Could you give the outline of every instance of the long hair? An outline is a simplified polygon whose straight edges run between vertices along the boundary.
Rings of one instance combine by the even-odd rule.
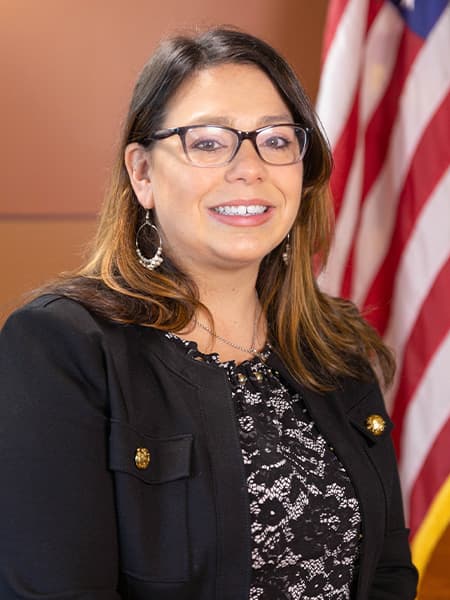
[[[288,267],[282,267],[282,244],[263,259],[257,281],[257,289],[268,323],[269,340],[294,377],[309,387],[324,390],[334,388],[342,376],[373,378],[373,367],[380,369],[387,383],[392,378],[394,366],[393,358],[376,333],[361,317],[355,307],[347,301],[329,297],[318,289],[315,275],[327,259],[333,226],[333,217],[328,190],[332,161],[329,146],[310,102],[291,67],[270,45],[255,37],[233,28],[214,28],[194,36],[184,35],[171,38],[162,43],[144,67],[135,87],[125,124],[116,161],[89,259],[79,271],[60,280],[53,289],[82,303],[98,314],[121,323],[138,324],[176,332],[186,327],[199,307],[209,311],[201,304],[196,284],[167,257],[157,270],[149,271],[139,264],[135,251],[135,236],[145,214],[131,186],[124,162],[126,145],[135,142],[146,145],[149,137],[162,126],[168,102],[183,82],[200,70],[227,63],[253,65],[262,70],[272,81],[296,122],[312,130],[305,159],[302,197],[298,214],[290,233],[291,252]],[[151,239],[142,241],[151,247]]]

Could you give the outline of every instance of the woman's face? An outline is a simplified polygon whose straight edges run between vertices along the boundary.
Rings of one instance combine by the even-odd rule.
[[[217,167],[198,167],[191,164],[185,156],[179,135],[155,142],[150,151],[146,153],[135,144],[127,148],[127,165],[136,194],[143,207],[153,209],[163,241],[164,253],[169,254],[176,264],[192,275],[214,269],[234,269],[252,265],[257,270],[262,259],[286,237],[298,212],[302,187],[303,166],[301,162],[286,166],[277,166],[265,163],[257,154],[250,140],[244,140],[237,154],[229,164]],[[270,79],[258,68],[248,65],[227,64],[202,70],[183,83],[168,104],[163,128],[202,124],[226,125],[241,130],[253,130],[266,125],[293,122],[292,116]],[[239,215],[239,206],[253,206],[249,216]]]

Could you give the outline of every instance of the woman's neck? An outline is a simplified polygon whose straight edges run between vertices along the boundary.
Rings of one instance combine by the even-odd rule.
[[[246,277],[240,277],[236,274],[225,274],[221,277],[196,280],[199,291],[200,300],[209,310],[213,319],[212,324],[204,311],[199,311],[188,327],[180,335],[185,338],[197,342],[200,351],[207,353],[217,352],[221,361],[234,360],[240,362],[254,356],[254,349],[261,350],[265,343],[266,333],[266,325],[255,286],[257,277],[250,278],[248,272]],[[214,335],[211,331],[214,326]]]

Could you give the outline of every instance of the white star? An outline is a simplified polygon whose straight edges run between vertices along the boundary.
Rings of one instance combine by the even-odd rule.
[[[409,10],[414,10],[415,8],[415,0],[401,0],[400,5],[405,8]]]

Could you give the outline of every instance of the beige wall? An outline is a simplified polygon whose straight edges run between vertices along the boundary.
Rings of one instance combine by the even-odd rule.
[[[0,0],[0,47],[2,82],[0,116],[2,181],[0,203],[0,263],[2,271],[2,285],[0,291],[0,322],[21,299],[24,292],[40,284],[60,271],[74,268],[80,261],[82,246],[93,232],[95,215],[99,208],[113,155],[121,118],[125,111],[133,83],[142,65],[162,36],[181,28],[219,24],[234,24],[266,39],[284,53],[297,70],[310,94],[315,97],[318,84],[321,40],[327,0],[229,0],[217,3],[210,0],[177,1],[133,0]]]

